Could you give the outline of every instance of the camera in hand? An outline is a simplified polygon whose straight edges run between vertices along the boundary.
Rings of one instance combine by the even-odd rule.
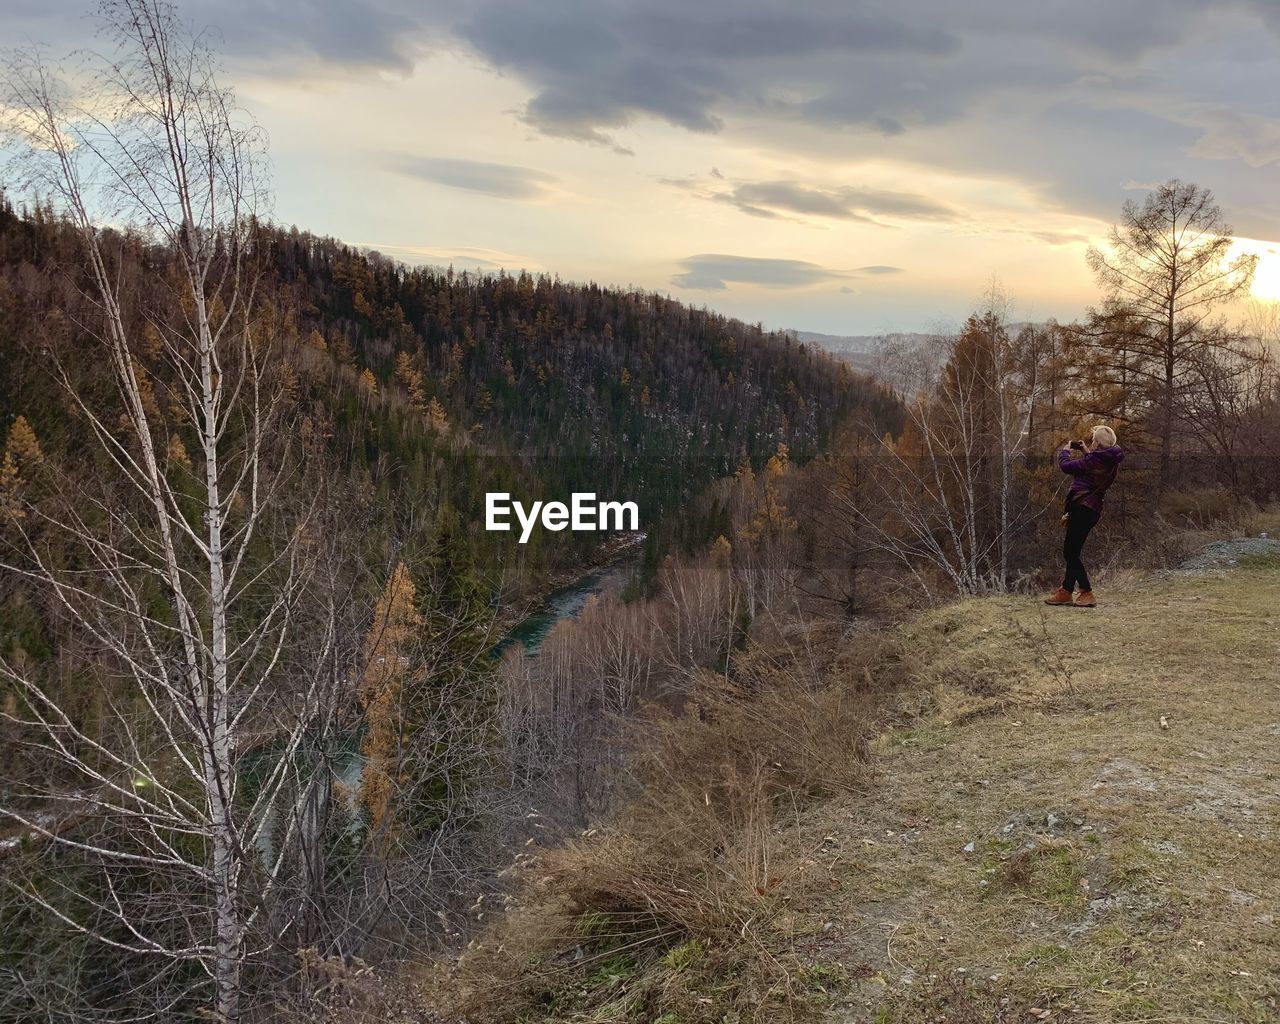
[[[1072,450],[1084,450],[1084,445],[1083,441],[1079,440],[1071,440],[1069,446]]]

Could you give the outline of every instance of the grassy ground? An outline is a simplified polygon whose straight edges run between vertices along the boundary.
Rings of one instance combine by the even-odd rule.
[[[815,811],[814,825],[828,836],[830,889],[822,900],[797,907],[796,947],[841,982],[831,985],[832,1021],[963,1021],[1061,1019],[1104,1021],[1280,1021],[1280,565],[1262,558],[1225,574],[1174,575],[1117,585],[1103,593],[1098,610],[1046,609],[1022,599],[979,599],[933,613],[907,628],[924,649],[925,677],[908,695],[914,713],[875,743],[877,777],[870,798],[838,801]]]
[[[454,965],[438,965],[423,982],[450,1016],[478,1021],[691,1024],[824,1020],[831,1024],[910,1022],[1280,1022],[1280,559],[1246,559],[1228,571],[1109,579],[1096,610],[1047,608],[1031,598],[981,598],[938,609],[884,636],[832,639],[817,689],[788,682],[749,702],[710,703],[654,749],[647,794],[627,815],[573,843],[521,857],[526,881],[509,912]],[[849,769],[837,785],[824,785],[836,754]]]

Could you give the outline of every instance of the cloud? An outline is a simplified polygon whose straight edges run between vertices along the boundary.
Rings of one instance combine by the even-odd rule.
[[[1220,107],[1195,112],[1190,121],[1203,129],[1203,133],[1190,150],[1191,155],[1213,160],[1239,160],[1253,168],[1263,168],[1280,161],[1280,120]]]
[[[1061,246],[1090,243],[1090,239],[1086,235],[1074,232],[1062,232],[1046,230],[1031,230],[1030,235],[1053,246]]]
[[[784,180],[737,183],[730,191],[713,191],[707,198],[728,203],[751,215],[773,218],[783,213],[876,223],[878,217],[914,220],[947,221],[956,219],[956,211],[944,204],[919,194],[862,187],[815,188]]]
[[[1129,0],[970,0],[816,0],[789,7],[781,0],[538,0],[371,0],[355,5],[337,0],[180,0],[182,16],[195,25],[217,24],[232,67],[284,79],[322,79],[330,73],[406,73],[436,52],[464,53],[523,90],[515,115],[541,135],[629,152],[639,144],[625,136],[630,126],[652,119],[704,136],[726,134],[738,151],[770,156],[888,161],[1011,181],[1076,214],[1112,218],[1125,197],[1123,183],[1183,176],[1212,186],[1228,208],[1256,211],[1242,228],[1258,234],[1280,230],[1272,178],[1280,147],[1272,98],[1280,87],[1280,5],[1274,0]],[[57,49],[89,41],[84,0],[16,0],[5,13],[10,37],[48,40]],[[729,197],[745,212],[760,217],[889,217],[824,187],[790,184],[809,192]]]
[[[681,271],[672,278],[672,283],[678,287],[702,290],[724,290],[729,282],[785,289],[807,287],[841,277],[840,273],[807,261],[748,257],[717,254],[698,254],[680,261]]]
[[[553,176],[530,168],[499,163],[462,159],[404,156],[391,160],[391,167],[401,173],[432,183],[506,199],[534,199],[543,194],[556,180]]]
[[[882,265],[864,266],[851,271],[836,270],[807,261],[750,257],[719,254],[698,254],[680,261],[681,271],[672,277],[672,284],[682,288],[701,290],[725,290],[730,283],[751,285],[775,289],[799,289],[861,275],[881,275],[901,273],[901,268]]]
[[[1010,181],[1075,214],[1112,218],[1124,197],[1120,182],[1184,176],[1214,184],[1225,202],[1263,208],[1270,186],[1262,176],[1276,151],[1275,137],[1266,123],[1268,98],[1280,84],[1276,47],[1280,16],[1273,0],[1226,0],[1211,8],[1198,0],[1052,0],[1031,4],[1007,0],[977,0],[961,6],[949,0],[820,0],[784,11],[781,0],[618,0],[604,5],[585,0],[480,0],[464,8],[449,29],[478,59],[524,85],[530,94],[519,116],[539,133],[625,149],[627,127],[651,118],[703,135],[724,133],[758,153],[892,161]],[[757,217],[889,217],[831,189],[813,188],[808,192],[727,195],[744,212]],[[1215,103],[1240,117],[1217,119],[1217,127],[1190,124],[1184,110],[1193,101]],[[1063,103],[1079,108],[1080,117],[1059,140],[1045,114]]]
[[[525,81],[533,92],[521,115],[527,123],[550,135],[613,144],[611,132],[644,115],[696,132],[713,134],[725,124],[719,108],[727,102],[755,102],[766,61],[783,65],[825,56],[846,61],[855,56],[943,56],[958,51],[961,40],[951,32],[875,4],[849,5],[830,3],[827,10],[786,9],[769,3],[708,0],[693,6],[680,0],[629,0],[607,6],[586,0],[551,0],[533,5],[523,0],[489,0],[472,6],[453,30],[485,63]]]
[[[526,83],[531,93],[521,116],[546,134],[614,144],[614,133],[640,117],[653,117],[701,134],[719,131],[735,116],[764,112],[792,121],[860,130],[890,138],[903,136],[916,127],[967,118],[985,97],[1029,94],[1064,88],[1085,77],[1096,86],[1151,55],[1195,41],[1208,16],[1199,0],[1160,0],[1123,4],[1108,0],[1048,0],[1039,4],[984,0],[958,6],[950,0],[912,0],[907,5],[880,0],[823,0],[790,9],[768,0],[620,0],[606,5],[582,0],[480,0],[465,7],[449,29],[485,63]],[[1280,31],[1267,0],[1228,0],[1227,6],[1266,17]]]
[[[446,9],[444,3],[430,0],[420,5],[404,0],[352,4],[338,0],[279,0],[265,5],[254,0],[179,0],[178,16],[197,30],[209,29],[209,43],[232,58],[251,61],[260,73],[283,77],[297,75],[305,63],[339,69],[388,71],[399,74],[409,73],[433,40],[441,38],[437,27]],[[84,0],[19,0],[16,6],[6,0],[6,29],[13,29],[12,39],[47,43],[56,51],[82,46],[102,47],[105,41],[96,31],[95,4]]]

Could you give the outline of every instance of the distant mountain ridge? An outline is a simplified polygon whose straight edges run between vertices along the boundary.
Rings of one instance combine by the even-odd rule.
[[[817,332],[788,329],[784,332],[802,343],[816,345],[830,352],[871,352],[876,342],[885,335],[865,335],[841,336]]]
[[[787,329],[783,333],[808,346],[816,346],[861,371],[870,372],[875,368],[875,353],[880,343],[888,337],[916,340],[929,338],[933,335],[915,332],[887,332],[883,334],[842,336],[809,331]]]
[[[791,329],[785,329],[783,333],[802,343],[816,345],[831,353],[841,355],[848,353],[873,353],[880,342],[887,338],[917,341],[935,338],[941,332],[908,332],[890,331],[875,335],[854,335],[846,336]],[[1017,321],[1006,325],[1011,336],[1027,326],[1040,327],[1046,326],[1043,322],[1034,321]]]
[[[903,342],[914,343],[927,342],[937,337],[939,333],[923,332],[887,332],[876,335],[836,335],[791,329],[786,329],[782,333],[805,345],[818,347],[863,372],[873,372],[876,368],[876,354],[881,343],[890,338]],[[1019,321],[1007,325],[1007,331],[1011,337],[1026,327],[1044,327],[1044,323]]]

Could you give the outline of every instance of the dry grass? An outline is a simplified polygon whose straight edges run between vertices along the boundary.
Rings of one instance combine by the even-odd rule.
[[[816,898],[812,886],[828,884],[821,865],[827,839],[802,820],[814,802],[867,790],[867,751],[882,685],[854,657],[795,633],[780,637],[772,655],[749,655],[737,666],[733,683],[708,674],[678,718],[658,712],[637,735],[632,766],[636,797],[613,826],[521,859],[527,881],[521,907],[475,945],[459,964],[456,1011],[472,1020],[661,1021],[666,1024],[711,1024],[725,1019],[771,1021],[807,1014],[824,1001],[829,978],[813,975],[790,953],[794,902]],[[869,640],[862,650],[875,663],[890,663]]]
[[[625,1021],[688,1024],[828,1018],[832,1022],[1212,1022],[1280,1020],[1276,966],[1280,961],[1280,784],[1275,753],[1280,736],[1280,568],[1246,564],[1228,574],[1112,577],[1097,610],[1048,609],[1029,598],[983,598],[936,610],[880,639],[779,635],[740,664],[736,689],[708,682],[682,720],[655,719],[635,761],[638,798],[616,826],[559,849],[529,851],[520,906],[478,941],[447,980],[456,1011],[473,1021]]]
[[[875,744],[879,783],[872,801],[835,801],[822,813],[849,860],[832,874],[844,897],[809,908],[811,929],[821,917],[839,926],[815,935],[811,955],[864,979],[848,987],[835,1020],[848,1021],[1014,1020],[1053,1019],[1168,1022],[1280,1020],[1276,966],[1280,961],[1280,784],[1275,753],[1280,736],[1280,570],[1259,566],[1217,576],[1173,575],[1104,591],[1099,610],[1051,609],[1047,619],[1028,601],[992,598],[934,612],[909,628],[928,663],[913,711]],[[996,693],[974,680],[997,680]]]

